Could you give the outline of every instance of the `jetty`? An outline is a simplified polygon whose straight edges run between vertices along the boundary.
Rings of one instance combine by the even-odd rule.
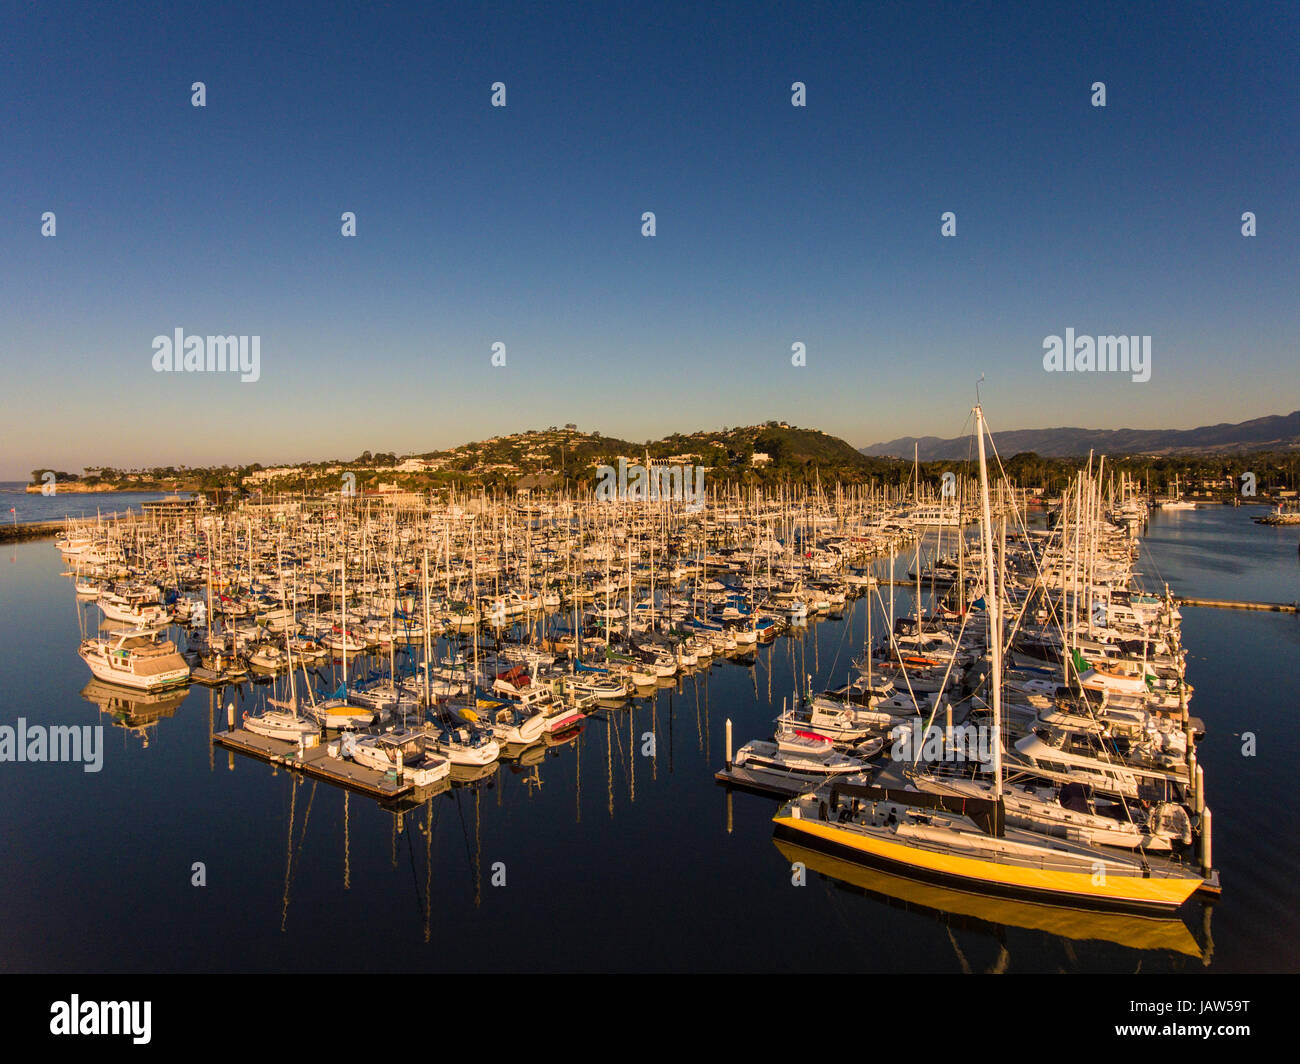
[[[0,542],[16,542],[54,537],[68,530],[70,521],[76,525],[85,525],[88,519],[82,518],[61,518],[56,520],[29,522],[12,522],[0,523]],[[138,519],[140,515],[132,511],[125,511],[99,515],[98,522]]]
[[[51,521],[16,523],[8,523],[0,524],[0,542],[14,542],[53,537],[63,531],[67,524],[62,520]]]

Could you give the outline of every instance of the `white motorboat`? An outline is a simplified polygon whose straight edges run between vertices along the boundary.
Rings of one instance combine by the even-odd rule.
[[[420,787],[432,785],[450,775],[451,760],[427,749],[424,730],[393,730],[377,735],[344,735],[336,746],[331,745],[329,752],[337,756],[345,756],[358,763],[385,773],[392,772]]]
[[[447,758],[453,765],[486,766],[497,760],[500,754],[500,745],[489,730],[464,723],[439,721],[426,727],[426,744]]]
[[[745,768],[751,775],[787,784],[814,787],[829,778],[867,772],[871,768],[866,758],[880,751],[884,742],[878,738],[866,746],[868,750],[861,755],[849,755],[837,752],[830,740],[818,735],[783,728],[776,733],[774,741],[754,740],[741,747],[735,758],[734,764]]]
[[[190,679],[190,668],[171,640],[159,640],[153,632],[141,630],[129,630],[112,637],[86,640],[81,643],[78,652],[96,677],[106,682],[147,691],[155,691],[188,683]]]

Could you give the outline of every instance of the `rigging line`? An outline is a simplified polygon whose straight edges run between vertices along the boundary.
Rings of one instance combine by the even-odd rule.
[[[1099,729],[1103,729],[1102,723],[1086,695],[1076,666],[1071,672],[1074,683],[1078,685],[1079,693],[1083,699],[1084,709]],[[1126,767],[1126,763],[1119,759],[1118,740],[1112,737],[1111,742],[1115,744],[1115,759],[1111,755],[1111,751],[1107,745],[1105,733],[1098,735],[1101,740],[1100,749],[1105,762]],[[1130,821],[1134,823],[1131,810],[1126,796],[1120,791],[1119,801]],[[989,442],[1005,482],[1007,479],[990,432]],[[1061,567],[1063,573],[1065,562],[1065,530],[1063,527],[1060,531],[1062,560]],[[1043,578],[1044,597],[1047,601],[1053,618],[1055,618],[1055,607],[1046,593],[1046,582]],[[1062,657],[1067,656],[1067,649],[1063,621],[1060,626],[1062,633]],[[1037,569],[1037,557],[1031,548],[1030,555]],[[1013,505],[1013,511],[1019,520],[1019,509]],[[1140,845],[1136,848],[1145,856],[1145,848]],[[1021,528],[1028,540],[1027,530],[1022,523]],[[1050,538],[1044,553],[1050,548],[1051,543]],[[1041,570],[1038,571],[1041,579]]]
[[[895,641],[894,633],[891,627],[889,635],[890,644],[895,651],[896,659],[900,666],[900,671],[906,685],[914,707],[918,715],[921,713],[919,702],[911,686],[910,680],[907,675],[906,668],[902,666],[902,657]],[[886,609],[885,604],[880,595],[879,588],[875,587],[875,591],[882,608],[883,613]]]
[[[1056,605],[1048,593],[1047,582],[1040,565],[1038,553],[1033,550],[1027,527],[1020,519],[1019,508],[1013,505],[1012,509],[1018,525],[1018,529],[1024,536],[1029,548],[1028,552],[1038,579],[1038,586],[1042,591],[1042,597],[1048,609],[1050,622],[1060,629],[1062,635],[1063,655],[1065,654],[1065,621],[1057,619]],[[1064,527],[1057,529],[1057,534],[1050,535],[1043,547],[1043,558],[1049,557],[1055,541],[1059,537],[1062,557],[1061,569],[1064,570],[1065,556],[1065,541],[1066,531]],[[987,431],[987,418],[986,421],[986,433],[993,456],[1003,480],[1010,486],[1007,476],[991,432]],[[1021,611],[1022,618],[1027,611],[1032,595],[1028,595]],[[1019,618],[1013,628],[1013,637],[1019,626]]]
[[[835,670],[838,663],[838,659],[850,630],[853,613],[851,609],[849,612],[849,624],[841,626],[840,638],[836,650],[829,672],[830,677],[835,677]],[[868,608],[870,608],[870,600],[868,596]],[[870,648],[868,648],[868,653],[870,652]]]
[[[960,645],[961,637],[965,630],[970,611],[964,613],[961,626],[946,670],[939,690],[934,700],[930,717],[925,730],[928,733],[930,727],[932,726],[941,701],[943,692],[946,687],[954,665],[956,661],[956,651]],[[917,750],[913,762],[915,764],[920,755],[920,750]]]

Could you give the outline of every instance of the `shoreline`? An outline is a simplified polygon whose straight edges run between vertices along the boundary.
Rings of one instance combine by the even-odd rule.
[[[58,484],[56,494],[163,494],[183,492],[191,492],[198,489],[179,488],[172,491],[166,488],[154,487],[106,487],[99,485],[93,487],[79,486],[74,482]],[[24,485],[23,491],[27,494],[42,494],[44,485],[30,484]]]

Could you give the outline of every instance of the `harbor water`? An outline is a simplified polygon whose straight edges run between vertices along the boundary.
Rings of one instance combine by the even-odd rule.
[[[240,714],[259,694],[198,687],[133,712],[99,701],[77,650],[82,624],[63,560],[49,540],[5,545],[0,570],[0,724],[104,725],[103,768],[25,762],[0,764],[0,797],[8,811],[0,828],[0,967],[7,971],[438,971],[1121,972],[1224,972],[1294,970],[1300,915],[1300,843],[1291,827],[1291,793],[1300,747],[1295,721],[1300,616],[1184,607],[1182,637],[1205,738],[1198,748],[1214,816],[1214,859],[1224,891],[1214,907],[1193,899],[1175,922],[1094,916],[934,890],[778,848],[771,830],[777,800],[726,790],[712,779],[724,759],[724,721],[733,720],[736,745],[771,732],[771,721],[809,673],[816,689],[845,681],[866,637],[866,598],[759,648],[751,666],[722,661],[588,719],[573,742],[535,748],[478,784],[456,786],[405,812],[211,745],[232,701]],[[1258,509],[1221,507],[1154,515],[1142,536],[1145,585],[1196,597],[1287,602],[1300,598],[1299,529],[1255,526]],[[897,611],[911,609],[909,592],[897,588]]]

